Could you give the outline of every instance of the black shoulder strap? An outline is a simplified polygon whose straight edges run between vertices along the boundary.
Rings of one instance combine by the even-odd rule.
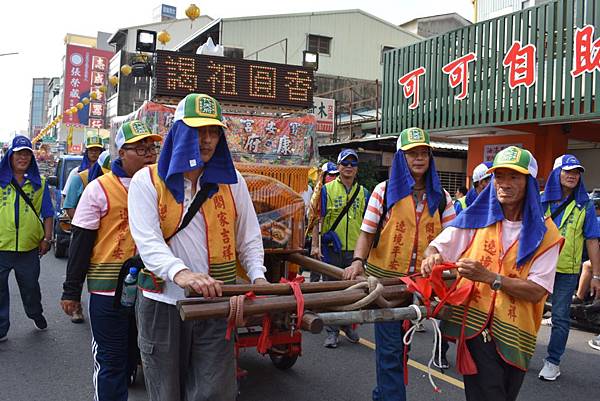
[[[389,180],[386,180],[386,185],[385,185],[383,201],[383,206],[382,213],[379,220],[375,234],[374,240],[373,241],[372,248],[377,248],[380,239],[381,233],[383,226],[387,213],[387,196],[388,184]]]
[[[12,185],[27,204],[31,209],[36,216],[38,220],[39,220],[43,228],[43,222],[40,216],[37,212],[33,203],[27,194],[23,191],[22,187],[18,184],[14,177],[10,180]]]
[[[361,189],[361,185],[357,184],[357,187],[353,194],[346,204],[344,208],[338,216],[334,222],[329,230],[330,231],[335,231],[341,220],[348,212],[350,207],[351,207],[358,195]]]
[[[553,220],[565,210],[568,206],[574,199],[574,192],[572,192],[566,200],[552,213],[551,214],[551,219]]]
[[[208,198],[209,193],[214,189],[218,188],[218,184],[211,183],[207,183],[202,186],[200,190],[196,195],[185,215],[180,226],[177,229],[172,235],[165,239],[165,242],[167,242],[171,239],[188,225],[199,210],[202,205]]]

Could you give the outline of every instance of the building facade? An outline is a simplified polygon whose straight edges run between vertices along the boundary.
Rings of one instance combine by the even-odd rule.
[[[474,0],[474,4],[476,12],[476,21],[482,21],[487,20],[518,11],[526,9],[526,8],[546,3],[554,0]]]
[[[470,25],[471,25],[471,22],[456,13],[445,14],[429,16],[414,19],[400,25],[400,27],[423,38],[429,38],[435,36],[457,29]]]
[[[585,159],[590,160],[590,153],[600,157],[600,104],[597,99],[600,88],[600,65],[595,47],[599,37],[597,30],[600,0],[554,0],[510,14],[502,16],[386,53],[384,64],[383,105],[383,134],[396,135],[405,127],[418,126],[430,131],[432,135],[464,141],[469,145],[467,172],[484,160],[491,160],[498,151],[509,145],[518,145],[531,150],[538,160],[540,184],[544,184],[557,156],[569,152],[576,154],[586,151]],[[586,185],[600,187],[600,176],[586,176]]]
[[[49,92],[48,85],[50,81],[50,78],[33,78],[30,106],[29,121],[28,133],[30,138],[34,138],[45,127],[47,120],[47,112]]]

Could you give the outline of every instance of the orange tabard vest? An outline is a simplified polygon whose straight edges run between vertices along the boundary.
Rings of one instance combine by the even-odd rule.
[[[88,185],[89,181],[89,169],[87,169],[83,171],[78,173],[81,179],[83,184],[83,188],[84,188]]]
[[[446,305],[453,311],[450,320],[446,321],[443,328],[444,335],[453,339],[460,338],[463,319],[465,339],[476,338],[489,324],[489,331],[495,341],[498,353],[506,362],[522,370],[527,370],[529,361],[535,350],[537,335],[541,321],[546,297],[535,303],[515,298],[502,291],[493,291],[488,283],[476,282],[471,296],[467,303],[467,313],[463,305],[456,306]],[[538,249],[526,264],[518,268],[516,264],[518,241],[514,242],[502,257],[501,222],[477,230],[470,245],[461,257],[480,261],[488,270],[513,278],[527,279],[531,267],[536,259],[550,248],[563,241],[552,219],[545,219],[547,231]],[[464,278],[458,285],[458,287],[472,283]]]
[[[437,209],[432,217],[428,209],[426,200],[418,225],[416,207],[413,195],[408,195],[392,206],[390,218],[383,227],[377,248],[371,249],[366,265],[367,274],[378,278],[403,276],[408,274],[413,251],[416,251],[415,272],[420,272],[422,255],[429,244],[442,230],[440,215]]]
[[[199,212],[203,215],[206,228],[209,273],[214,279],[221,280],[228,284],[234,284],[236,280],[236,252],[235,225],[237,214],[230,186],[225,184],[220,184],[218,192],[204,202]],[[164,238],[168,238],[177,230],[183,217],[183,203],[178,204],[162,179],[158,176],[157,165],[149,166],[152,179],[157,192],[160,227]],[[143,269],[140,275],[138,283],[141,288],[147,291],[162,292],[164,281],[146,269]]]
[[[116,289],[119,272],[122,264],[136,253],[136,247],[129,230],[128,217],[128,193],[118,177],[111,172],[98,178],[98,182],[106,195],[108,211],[101,219],[90,261],[90,265],[87,275],[88,291],[93,292],[111,292]]]

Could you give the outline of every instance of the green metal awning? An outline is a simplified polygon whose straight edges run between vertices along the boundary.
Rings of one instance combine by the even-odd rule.
[[[402,48],[386,52],[384,58],[382,120],[383,135],[397,134],[404,128],[418,126],[434,132],[528,123],[550,124],[573,121],[600,120],[600,105],[596,97],[600,90],[600,0],[555,0],[511,14],[478,23]]]

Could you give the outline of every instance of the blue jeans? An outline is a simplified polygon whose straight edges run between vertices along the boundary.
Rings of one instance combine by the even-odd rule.
[[[548,355],[546,361],[559,366],[561,357],[565,350],[570,328],[570,307],[572,300],[572,296],[576,290],[579,278],[578,274],[572,274],[556,273],[552,297],[552,326],[550,339],[548,347]]]
[[[373,401],[406,401],[406,393],[404,381],[403,360],[403,335],[402,322],[380,322],[374,324],[375,339],[376,347],[376,367],[377,385],[373,391],[372,397]]]
[[[10,325],[9,315],[10,305],[10,299],[8,281],[10,272],[14,269],[16,278],[25,312],[30,319],[35,319],[41,316],[43,311],[41,301],[41,293],[39,284],[40,264],[38,249],[36,248],[28,252],[5,251],[0,251],[0,337],[4,337],[8,332]]]
[[[92,350],[94,362],[93,381],[95,389],[95,401],[128,401],[128,378],[135,365],[135,361],[131,359],[137,352],[135,341],[131,341],[131,330],[134,323],[133,311],[129,313],[122,307],[117,308],[113,307],[114,297],[94,294],[90,294],[89,305],[89,314],[92,333]]]

